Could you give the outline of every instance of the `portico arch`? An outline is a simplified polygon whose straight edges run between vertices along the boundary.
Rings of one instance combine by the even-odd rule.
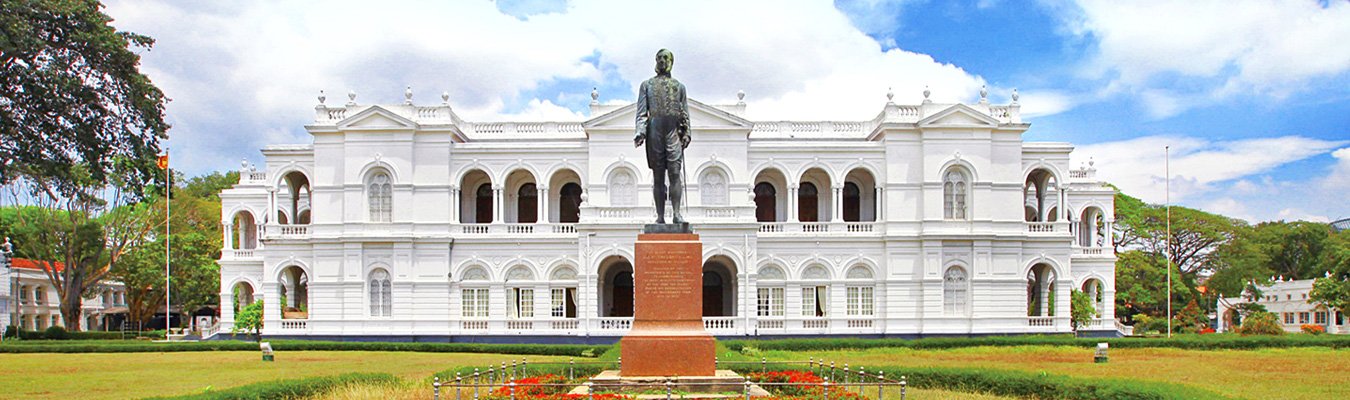
[[[702,315],[706,317],[735,316],[737,307],[737,270],[735,262],[729,257],[721,255],[709,258],[703,265],[702,271],[703,293]]]
[[[600,297],[598,314],[604,317],[633,317],[634,291],[633,267],[631,261],[622,256],[612,255],[602,260],[598,272],[598,278],[597,286]]]

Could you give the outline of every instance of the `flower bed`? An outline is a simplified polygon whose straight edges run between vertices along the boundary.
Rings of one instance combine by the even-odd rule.
[[[774,395],[771,399],[815,399],[826,398],[834,400],[861,400],[863,396],[836,386],[826,388],[824,379],[811,371],[795,370],[782,370],[780,371],[753,372],[746,375],[749,380],[756,383]]]

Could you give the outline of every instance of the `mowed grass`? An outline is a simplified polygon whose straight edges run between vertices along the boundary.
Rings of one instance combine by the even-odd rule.
[[[400,385],[352,385],[340,387],[328,393],[315,397],[315,400],[413,400],[430,398],[431,389],[420,382],[406,382]],[[925,389],[907,389],[905,399],[940,400],[989,400],[1010,399],[1005,397],[963,392]],[[896,389],[889,392],[883,392],[883,400],[897,400],[901,398],[900,390]],[[445,388],[442,393],[442,398],[454,398],[453,389]],[[875,396],[875,392],[870,390],[866,394],[870,400]],[[469,393],[463,393],[464,398],[471,397]]]
[[[1154,348],[1144,349],[1113,349],[1109,351],[1110,361],[1105,364],[1092,364],[1093,349],[1061,346],[1021,346],[1017,347],[977,347],[941,350],[917,350],[901,348],[813,352],[791,352],[769,351],[763,353],[772,359],[796,360],[811,357],[833,361],[840,370],[845,362],[853,365],[923,367],[970,367],[1019,370],[1084,377],[1119,378],[1168,382],[1204,388],[1233,397],[1260,399],[1268,398],[1301,399],[1350,398],[1350,349],[1307,348],[1246,350],[1189,350]]]
[[[54,353],[0,354],[0,398],[40,399],[44,398],[121,399],[199,393],[210,387],[218,390],[256,382],[298,377],[325,376],[353,372],[376,372],[389,373],[407,380],[425,379],[435,372],[462,365],[488,365],[521,358],[516,355],[398,352],[322,351],[278,352],[275,362],[261,362],[260,352],[214,352],[58,354]],[[564,357],[526,356],[531,361],[567,361]]]

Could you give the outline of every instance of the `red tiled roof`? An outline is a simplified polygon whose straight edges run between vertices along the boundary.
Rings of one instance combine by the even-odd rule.
[[[46,262],[41,262],[29,259],[19,258],[12,258],[12,266],[16,268],[45,271],[47,264]],[[54,262],[54,267],[57,272],[62,271],[64,267],[63,263],[59,262]]]

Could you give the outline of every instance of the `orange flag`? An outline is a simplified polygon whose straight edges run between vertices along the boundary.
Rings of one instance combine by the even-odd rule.
[[[169,165],[168,162],[168,156],[167,154],[165,155],[160,155],[157,160],[157,166],[161,169],[167,169]]]

